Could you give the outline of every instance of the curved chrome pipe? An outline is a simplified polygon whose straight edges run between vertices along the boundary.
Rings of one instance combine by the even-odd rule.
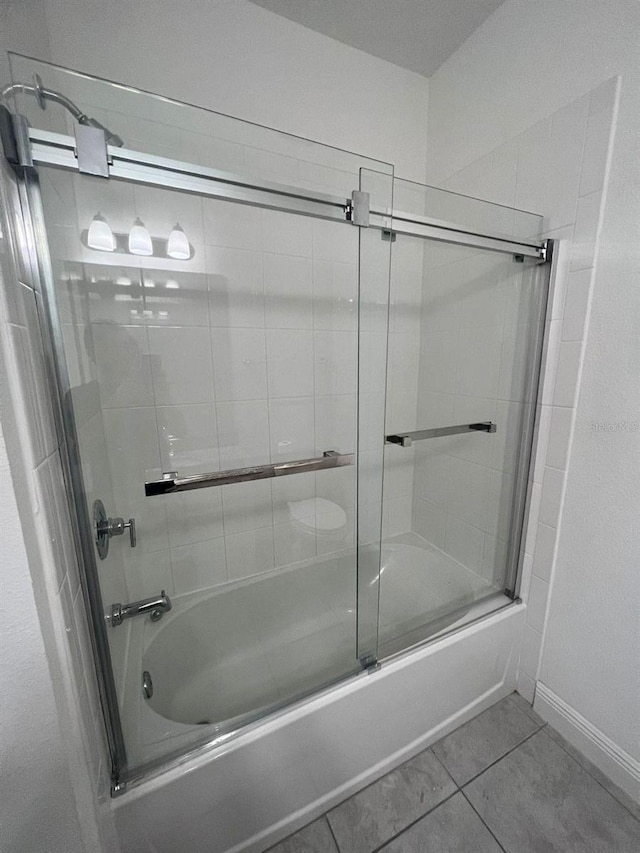
[[[33,95],[41,108],[46,109],[46,101],[51,101],[59,104],[68,111],[79,124],[95,127],[104,130],[107,144],[122,147],[124,142],[117,134],[113,133],[99,121],[88,116],[80,110],[76,104],[64,95],[56,91],[44,88],[40,75],[34,75],[34,84],[14,83],[7,86],[0,92],[0,97],[3,101],[17,93],[23,93]]]

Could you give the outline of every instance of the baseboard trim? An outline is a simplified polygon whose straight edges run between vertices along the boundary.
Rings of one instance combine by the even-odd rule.
[[[549,723],[568,741],[580,751],[607,776],[636,802],[640,801],[640,762],[616,744],[601,731],[542,683],[538,682],[536,686],[534,708],[539,715]]]

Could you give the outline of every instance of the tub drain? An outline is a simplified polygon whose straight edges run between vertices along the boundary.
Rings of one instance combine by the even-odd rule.
[[[153,684],[151,676],[149,671],[143,671],[142,682],[143,694],[146,699],[150,699],[153,695]]]

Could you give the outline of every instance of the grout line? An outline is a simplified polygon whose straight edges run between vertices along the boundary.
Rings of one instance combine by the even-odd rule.
[[[500,842],[492,830],[482,817],[466,795],[465,795],[464,791],[460,791],[465,800],[493,838],[500,849],[504,853],[508,853],[506,849]]]
[[[433,749],[434,744],[429,748],[436,760],[441,766],[443,768],[447,775],[456,786],[457,790],[461,790],[460,786],[451,775],[443,762],[438,756]],[[437,744],[440,741],[436,741]]]
[[[323,816],[329,828],[330,833],[334,843],[337,853],[341,853],[339,845],[331,824],[328,817],[328,811]]]
[[[547,724],[543,723],[533,732],[497,759],[489,764],[481,771],[461,785],[460,787],[461,792],[468,785],[505,758],[545,728]]]
[[[598,784],[626,810],[636,822],[640,822],[640,818],[633,813],[626,805],[626,804],[619,799],[617,795],[607,788],[589,768],[580,762],[564,745],[564,743],[557,740],[550,735],[547,736],[557,745],[577,764]],[[589,762],[591,761],[574,747],[579,754]],[[548,727],[552,729],[562,738],[563,736],[549,725]],[[615,786],[615,782],[610,780],[611,784]]]
[[[393,841],[398,839],[411,828],[458,794],[463,792],[456,786],[456,790],[451,794],[442,800],[436,805],[421,815],[417,819],[410,822],[400,831],[386,840],[380,845],[374,848],[370,853],[381,853],[385,847]]]

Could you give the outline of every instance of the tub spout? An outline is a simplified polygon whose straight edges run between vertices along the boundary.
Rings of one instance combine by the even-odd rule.
[[[172,604],[170,598],[163,589],[160,596],[134,602],[125,605],[118,603],[112,605],[110,616],[112,627],[120,625],[124,620],[137,615],[143,615],[149,613],[152,621],[158,621],[164,614],[172,609]]]

